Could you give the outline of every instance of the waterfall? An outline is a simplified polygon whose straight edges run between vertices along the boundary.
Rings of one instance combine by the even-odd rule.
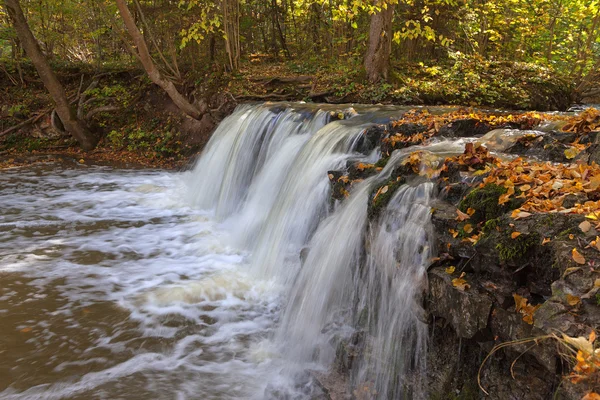
[[[363,325],[366,332],[366,347],[355,371],[356,385],[389,398],[422,398],[424,387],[427,327],[424,321],[425,313],[420,303],[421,296],[427,287],[426,271],[431,255],[432,230],[430,222],[431,210],[429,205],[433,190],[433,183],[428,182],[413,186],[405,185],[399,188],[378,221],[370,227],[367,241],[369,245],[365,266],[355,280],[355,291],[358,301],[358,324]],[[406,378],[411,370],[415,371],[411,381]]]
[[[426,348],[426,324],[422,322],[424,312],[420,304],[422,294],[426,286],[426,266],[430,257],[429,244],[431,234],[429,200],[433,192],[433,183],[400,186],[376,221],[368,221],[368,210],[371,193],[386,180],[408,151],[395,153],[382,171],[356,185],[349,197],[332,210],[329,199],[330,191],[328,171],[345,169],[349,162],[368,162],[378,159],[377,150],[357,152],[357,145],[366,129],[398,115],[398,110],[388,110],[384,113],[367,110],[349,119],[330,121],[331,109],[266,104],[240,107],[218,127],[193,171],[187,175],[189,198],[196,207],[210,211],[233,232],[232,245],[244,249],[248,258],[248,272],[256,278],[276,282],[281,288],[282,306],[279,323],[271,339],[287,365],[281,373],[292,373],[306,368],[327,369],[335,358],[337,345],[359,331],[364,339],[359,356],[352,369],[353,386],[367,387],[379,398],[397,398],[408,392],[417,399],[423,388],[424,352]],[[304,247],[308,251],[302,263],[299,254]]]

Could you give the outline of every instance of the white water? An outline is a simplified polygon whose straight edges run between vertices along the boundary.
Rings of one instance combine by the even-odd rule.
[[[375,225],[368,227],[367,208],[370,192],[385,180],[402,154],[397,154],[381,173],[360,183],[345,202],[330,214],[328,171],[343,168],[348,161],[369,158],[352,150],[365,127],[398,112],[364,113],[346,121],[329,122],[329,111],[297,106],[262,105],[241,107],[220,125],[194,169],[184,173],[122,171],[98,168],[17,169],[0,174],[0,258],[0,306],[17,317],[0,312],[12,342],[22,346],[17,350],[0,343],[1,369],[8,374],[0,380],[0,398],[163,398],[220,399],[309,398],[319,391],[302,372],[329,369],[338,341],[351,335],[366,308],[366,347],[354,372],[353,385],[368,384],[384,398],[396,398],[407,384],[417,393],[416,383],[404,380],[410,371],[421,368],[419,354],[425,350],[425,336],[419,304],[428,252],[428,201],[432,188],[426,184],[400,189]],[[298,254],[305,246],[309,251],[303,264]],[[453,151],[447,143],[438,145],[440,152]],[[369,249],[363,249],[365,232],[369,232]]]

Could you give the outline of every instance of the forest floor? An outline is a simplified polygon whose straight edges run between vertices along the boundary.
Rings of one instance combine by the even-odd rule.
[[[196,68],[177,83],[189,98],[206,98],[214,112],[199,122],[183,116],[165,95],[134,65],[128,66],[106,67],[99,71],[88,65],[55,65],[56,70],[72,101],[85,114],[99,107],[112,107],[115,111],[96,113],[89,121],[90,128],[101,138],[97,150],[83,154],[70,137],[56,129],[51,117],[51,100],[30,64],[22,63],[18,67],[6,62],[0,77],[0,166],[20,165],[43,159],[48,155],[61,155],[80,160],[140,167],[181,168],[204,147],[215,127],[238,103],[254,101],[303,101],[319,103],[344,103],[437,105],[441,104],[521,110],[565,110],[573,103],[573,85],[565,78],[548,69],[531,64],[488,61],[463,56],[446,65],[400,64],[393,66],[389,83],[369,84],[365,82],[360,61],[354,57],[333,62],[296,60],[272,62],[257,56],[245,61],[235,74]],[[96,86],[88,88],[94,77],[100,77]]]

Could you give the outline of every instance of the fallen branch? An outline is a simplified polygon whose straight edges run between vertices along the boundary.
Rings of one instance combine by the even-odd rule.
[[[18,124],[13,126],[2,132],[0,132],[0,137],[11,133],[25,126],[36,122],[44,116],[53,111],[54,109],[55,108],[51,108],[42,112],[42,113],[28,119]]]
[[[269,93],[271,94],[261,95],[246,95],[238,96],[235,101],[240,100],[287,100],[293,97],[295,95],[291,94],[281,94]]]
[[[265,86],[267,85],[285,83],[300,83],[312,81],[315,78],[312,76],[297,76],[293,77],[281,77],[263,78],[250,78],[250,81],[257,82],[262,82]]]
[[[118,111],[120,108],[116,106],[103,106],[90,110],[85,116],[85,120],[89,120],[96,114],[103,112]]]

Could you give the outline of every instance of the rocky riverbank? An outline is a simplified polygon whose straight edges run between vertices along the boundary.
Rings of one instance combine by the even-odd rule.
[[[383,156],[376,164],[350,164],[346,170],[330,172],[333,202],[346,197],[354,184],[381,169],[392,151],[438,138],[478,137],[488,147],[468,142],[462,155],[441,158],[424,151],[410,152],[388,181],[372,192],[370,200],[370,219],[377,219],[378,213],[401,185],[431,179],[438,185],[438,198],[432,206],[432,222],[435,232],[435,257],[428,271],[429,286],[424,302],[431,334],[427,357],[427,371],[430,384],[429,397],[435,399],[551,399],[580,399],[600,387],[600,352],[594,338],[600,327],[600,190],[599,144],[600,112],[590,109],[578,117],[546,116],[534,113],[518,114],[473,114],[465,110],[436,116],[419,111],[408,113],[399,121],[367,130],[364,135],[366,150],[381,145]],[[340,345],[335,377],[323,378],[325,387],[351,373],[353,356],[363,351],[364,339]],[[338,389],[333,389],[330,398],[345,398]]]

